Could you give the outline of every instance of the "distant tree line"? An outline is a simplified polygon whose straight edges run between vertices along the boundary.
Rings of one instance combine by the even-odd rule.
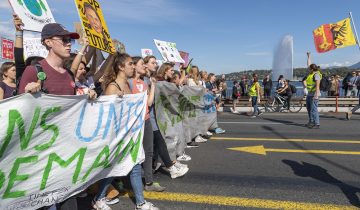
[[[236,72],[225,74],[226,80],[239,80],[244,76],[248,78],[251,78],[253,73],[257,73],[259,75],[260,79],[264,78],[266,74],[271,74],[272,70],[245,70],[247,71]],[[343,78],[350,72],[354,70],[346,67],[337,67],[339,68],[334,68],[322,69],[321,72],[327,76],[334,75],[334,74],[338,75]],[[307,75],[309,69],[305,68],[295,68],[294,71],[294,79],[298,79],[302,78]],[[218,75],[219,77],[222,75]]]

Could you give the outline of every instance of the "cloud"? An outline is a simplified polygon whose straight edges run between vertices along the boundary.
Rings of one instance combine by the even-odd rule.
[[[337,61],[330,63],[320,64],[318,65],[322,68],[337,67],[342,67],[346,66],[345,67],[350,65],[352,63],[348,61],[342,62],[335,62]]]
[[[0,3],[0,9],[10,9],[11,7],[9,2],[7,1],[3,1],[1,2]]]
[[[248,52],[246,53],[245,54],[245,55],[250,56],[268,56],[272,54],[269,52]]]
[[[0,21],[0,26],[1,30],[0,32],[0,36],[7,38],[9,38],[14,39],[15,33],[15,31],[12,25],[12,23],[9,19],[9,21]]]

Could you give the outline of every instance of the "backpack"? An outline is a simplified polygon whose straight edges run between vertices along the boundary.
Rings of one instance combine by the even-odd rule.
[[[322,75],[322,77],[320,81],[320,91],[329,91],[331,87],[331,83],[328,78],[324,75]],[[315,82],[315,73],[313,78],[314,80]]]
[[[293,85],[291,84],[289,85],[291,90],[292,94],[296,94],[297,90],[297,88]]]

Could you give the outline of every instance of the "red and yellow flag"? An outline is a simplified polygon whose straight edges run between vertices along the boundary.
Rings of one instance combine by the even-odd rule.
[[[346,19],[340,21],[336,23],[325,24],[314,30],[313,33],[315,45],[317,52],[322,53],[339,48],[355,45],[356,41],[354,37],[350,23],[350,18],[346,18]]]

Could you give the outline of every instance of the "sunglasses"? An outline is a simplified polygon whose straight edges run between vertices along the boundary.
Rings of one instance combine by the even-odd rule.
[[[71,44],[73,45],[75,42],[75,40],[67,37],[62,37],[61,39],[58,39],[52,38],[52,40],[55,40],[63,42],[61,43],[65,45],[70,43]]]

